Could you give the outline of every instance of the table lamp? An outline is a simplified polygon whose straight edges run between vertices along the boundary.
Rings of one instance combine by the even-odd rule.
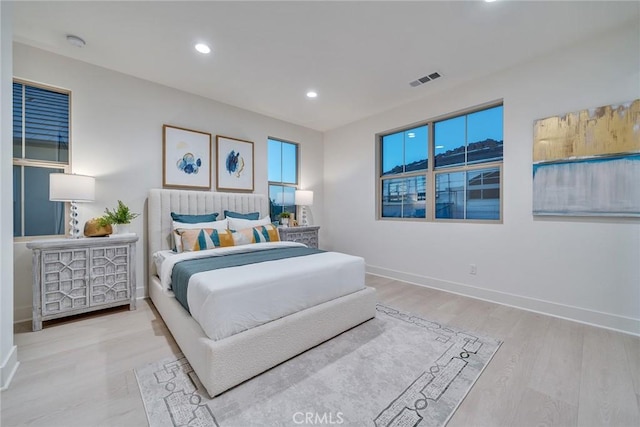
[[[307,207],[313,205],[313,191],[305,190],[295,190],[295,204],[301,207],[301,217],[302,221],[301,225],[306,226],[310,225],[308,221],[307,214]]]
[[[77,202],[90,202],[95,200],[95,178],[90,176],[62,173],[50,173],[49,201],[69,202],[71,203],[69,227],[70,226],[69,238],[80,238],[80,231],[78,227],[78,209]]]

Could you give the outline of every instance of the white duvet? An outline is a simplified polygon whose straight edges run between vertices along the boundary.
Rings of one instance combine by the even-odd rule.
[[[218,340],[302,310],[363,289],[365,265],[362,258],[335,252],[324,252],[316,254],[197,273],[190,278],[187,295],[188,305],[192,316],[211,339]],[[173,265],[182,260],[269,249],[279,247],[305,246],[295,242],[272,242],[177,254],[164,257],[159,269],[162,284],[165,289],[170,289]]]

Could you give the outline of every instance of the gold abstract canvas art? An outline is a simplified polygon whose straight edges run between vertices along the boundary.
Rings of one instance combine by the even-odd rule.
[[[640,99],[631,102],[584,110],[538,120],[534,124],[533,159],[533,215],[640,216]]]

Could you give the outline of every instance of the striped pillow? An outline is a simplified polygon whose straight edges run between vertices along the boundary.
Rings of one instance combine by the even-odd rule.
[[[184,252],[218,248],[221,247],[225,247],[234,246],[234,240],[233,233],[229,230],[221,230],[209,228],[197,229],[184,229],[180,228],[176,231],[180,234],[182,241],[182,246]]]
[[[224,219],[226,220],[208,222],[198,223],[183,223],[176,221],[172,221],[172,226],[173,230],[172,235],[174,243],[173,251],[179,253],[183,252],[182,245],[182,241],[178,229],[223,229],[223,230],[228,228],[228,220]]]
[[[233,239],[236,246],[253,243],[272,242],[280,241],[278,230],[273,224],[268,224],[264,225],[258,226],[252,228],[244,229],[233,232]]]

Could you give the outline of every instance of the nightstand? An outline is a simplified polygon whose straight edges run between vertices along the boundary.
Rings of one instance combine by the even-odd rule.
[[[319,226],[298,226],[294,227],[278,227],[281,242],[282,241],[290,241],[302,243],[312,248],[318,248],[318,234]]]
[[[42,330],[42,321],[128,304],[131,311],[136,308],[135,252],[138,236],[134,234],[122,234],[109,237],[51,239],[29,241],[26,246],[33,251],[33,320],[32,327],[33,331]]]

